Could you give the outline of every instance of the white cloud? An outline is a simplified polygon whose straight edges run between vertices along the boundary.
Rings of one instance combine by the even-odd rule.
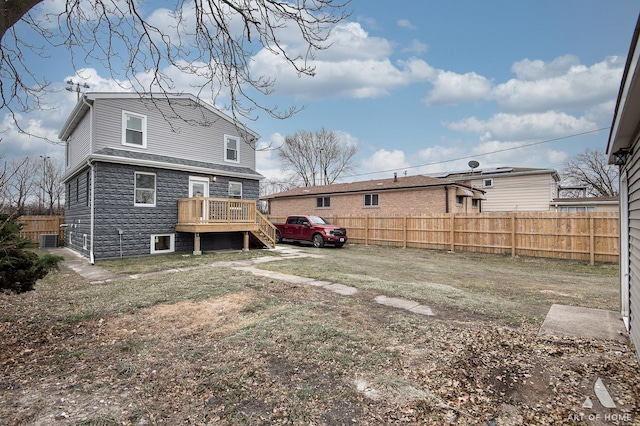
[[[264,49],[255,55],[251,64],[252,74],[276,77],[275,90],[278,95],[315,99],[337,97],[360,98],[373,98],[388,95],[392,89],[421,81],[427,81],[435,75],[433,68],[423,61],[415,58],[398,62],[395,66],[388,57],[392,52],[392,45],[387,40],[369,36],[358,23],[351,23],[336,26],[329,41],[333,43],[329,49],[318,52],[312,64],[315,68],[315,75],[311,77],[297,74],[293,68],[282,58]]]
[[[410,164],[405,157],[405,153],[400,150],[389,151],[385,149],[380,149],[367,158],[362,160],[359,169],[362,173],[381,172],[374,175],[368,175],[367,178],[371,179],[377,177],[393,177],[391,170],[402,170],[410,167]]]
[[[495,87],[492,92],[490,98],[496,101],[499,107],[505,112],[535,112],[573,108],[585,109],[601,103],[610,101],[616,97],[624,64],[622,58],[612,57],[588,67],[584,65],[576,64],[572,58],[562,57],[559,64],[554,62],[547,64],[536,61],[520,62],[516,67],[518,75],[525,79],[512,79]],[[533,81],[533,77],[541,77]]]
[[[406,19],[400,19],[396,22],[399,27],[413,30],[415,27],[411,22],[410,20]]]
[[[519,80],[529,81],[545,79],[562,76],[566,74],[572,67],[580,65],[579,59],[573,55],[565,55],[554,59],[550,62],[546,62],[541,60],[534,60],[524,59],[513,64],[511,69],[516,75]]]
[[[519,115],[515,114],[499,113],[487,120],[483,120],[473,117],[455,122],[446,122],[442,124],[453,130],[480,135],[482,139],[515,140],[533,140],[560,137],[593,130],[597,127],[596,123],[590,121],[584,118],[577,118],[563,112],[548,111],[543,113]]]
[[[436,78],[432,80],[433,88],[427,96],[422,100],[428,105],[448,105],[459,104],[465,102],[473,102],[487,97],[491,90],[491,81],[484,77],[473,72],[463,74],[459,74],[448,71],[440,71],[436,73]]]
[[[402,49],[403,54],[404,53],[409,53],[417,55],[419,55],[423,54],[427,52],[430,46],[424,43],[423,43],[416,39],[413,39],[411,43],[407,46]]]

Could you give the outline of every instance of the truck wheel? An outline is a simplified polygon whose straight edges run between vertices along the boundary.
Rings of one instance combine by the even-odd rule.
[[[317,248],[322,248],[324,245],[324,240],[321,234],[314,234],[313,238],[312,239],[313,246]]]
[[[275,240],[276,244],[280,244],[282,242],[282,238],[280,233],[277,229],[275,235]]]

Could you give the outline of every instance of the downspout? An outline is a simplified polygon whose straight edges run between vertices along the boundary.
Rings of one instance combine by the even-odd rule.
[[[90,184],[91,186],[89,190],[90,196],[90,251],[89,255],[90,265],[95,263],[93,247],[94,245],[94,230],[95,218],[94,195],[95,191],[94,190],[95,186],[94,184],[95,178],[94,173],[94,167],[89,158],[86,162],[90,169]]]
[[[90,246],[89,259],[91,265],[95,264],[94,251],[95,208],[95,170],[90,158],[87,158],[87,164],[90,169],[90,186],[89,190],[90,198]],[[89,107],[90,117],[90,128],[89,132],[90,144],[90,155],[93,155],[93,112],[92,105],[86,101],[86,96],[82,95],[82,102]]]
[[[449,187],[445,185],[445,213],[449,213]]]

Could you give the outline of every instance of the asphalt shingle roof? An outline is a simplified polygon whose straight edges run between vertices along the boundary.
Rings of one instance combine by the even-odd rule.
[[[292,197],[305,196],[313,196],[327,194],[347,193],[369,191],[378,191],[408,189],[453,185],[467,187],[451,180],[420,175],[402,177],[385,179],[379,179],[357,182],[295,188],[290,190],[262,197],[262,199],[268,199]]]

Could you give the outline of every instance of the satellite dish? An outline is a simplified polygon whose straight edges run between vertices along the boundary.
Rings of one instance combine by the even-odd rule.
[[[468,162],[468,165],[472,170],[473,173],[473,169],[477,168],[480,165],[478,161],[472,160]]]

